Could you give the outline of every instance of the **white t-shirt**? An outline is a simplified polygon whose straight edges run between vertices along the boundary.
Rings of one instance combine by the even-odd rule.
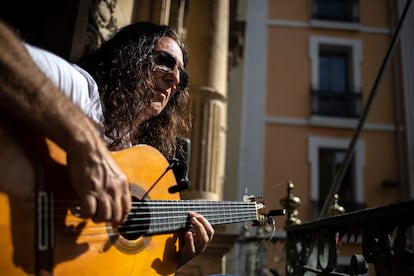
[[[51,80],[61,91],[77,105],[79,106],[82,111],[103,129],[104,119],[102,108],[102,104],[100,100],[97,84],[90,74],[78,66],[69,62],[58,56],[52,53],[28,44],[24,44],[33,60],[37,65]]]

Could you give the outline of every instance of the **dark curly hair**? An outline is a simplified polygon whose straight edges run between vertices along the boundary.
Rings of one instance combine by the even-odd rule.
[[[187,68],[188,51],[174,30],[168,26],[154,24],[147,22],[137,22],[123,28],[93,53],[80,59],[80,65],[88,71],[94,78],[98,85],[104,110],[105,124],[105,134],[112,141],[108,148],[113,150],[125,147],[126,142],[122,134],[123,130],[128,130],[132,144],[148,144],[157,148],[169,159],[174,157],[177,147],[177,139],[178,133],[182,134],[189,130],[190,125],[189,98],[188,88],[177,91],[164,110],[157,116],[153,117],[138,125],[134,120],[145,105],[149,104],[154,95],[152,70],[156,43],[163,37],[169,37],[175,40],[181,48],[183,55],[184,68]]]

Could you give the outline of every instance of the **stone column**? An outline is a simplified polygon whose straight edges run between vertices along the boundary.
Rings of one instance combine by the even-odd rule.
[[[181,193],[183,198],[198,199],[221,200],[223,187],[225,156],[227,97],[228,35],[229,29],[229,0],[210,0],[208,1],[191,1],[188,8],[186,27],[187,27],[186,40],[190,55],[189,67],[190,81],[190,92],[192,101],[193,123],[191,138],[191,161],[190,172],[191,188]],[[196,275],[219,274],[225,271],[224,261],[225,255],[233,245],[238,236],[223,233],[221,228],[216,228],[216,235],[204,253],[191,261],[179,270],[175,275]]]
[[[187,16],[187,38],[186,42],[190,53],[189,71],[190,77],[190,91],[192,99],[193,119],[193,129],[191,135],[191,163],[190,172],[191,188],[182,194],[183,198],[221,200],[224,174],[225,154],[227,98],[227,81],[229,14],[229,0],[212,0],[210,1],[199,1],[190,3]]]

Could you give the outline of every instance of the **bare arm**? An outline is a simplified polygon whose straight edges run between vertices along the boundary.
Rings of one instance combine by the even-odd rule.
[[[97,221],[110,221],[116,226],[126,218],[130,207],[130,198],[129,189],[126,177],[112,159],[104,143],[98,134],[94,126],[83,112],[60,92],[53,84],[37,67],[31,59],[22,43],[6,25],[0,21],[0,109],[14,117],[25,122],[35,130],[52,140],[67,152],[68,160],[68,167],[72,182],[81,199],[82,215],[86,217],[90,217]]]

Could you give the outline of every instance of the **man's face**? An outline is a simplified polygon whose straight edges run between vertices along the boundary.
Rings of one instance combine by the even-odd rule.
[[[187,76],[184,69],[183,60],[183,55],[181,49],[175,40],[169,37],[162,37],[157,44],[155,48],[156,52],[155,63],[153,71],[155,94],[151,101],[150,106],[145,111],[149,117],[158,116],[166,106],[168,102],[175,94],[180,86],[186,86]]]

